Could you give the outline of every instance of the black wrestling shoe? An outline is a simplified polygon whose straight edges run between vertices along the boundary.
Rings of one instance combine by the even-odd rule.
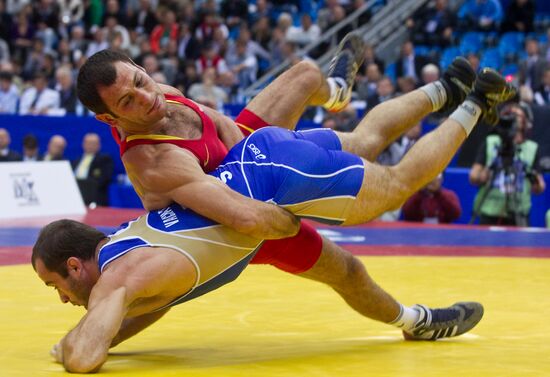
[[[443,114],[451,111],[460,105],[471,91],[476,78],[476,74],[468,61],[462,57],[456,57],[444,72],[440,80],[446,91],[447,95],[447,100],[443,106],[438,112]]]
[[[508,101],[517,95],[517,89],[509,83],[495,70],[488,68],[484,68],[477,76],[473,90],[467,97],[467,99],[471,100],[481,107],[483,114],[482,120],[487,124],[493,126],[497,124],[499,119],[497,106],[501,103]]]
[[[333,112],[338,112],[345,108],[350,103],[352,90],[357,72],[364,60],[365,45],[362,36],[354,32],[349,32],[339,44],[336,54],[331,61],[327,77],[332,78],[336,88],[336,95],[324,105],[327,110]]]
[[[461,335],[475,327],[482,317],[484,312],[483,306],[479,303],[475,302],[459,302],[447,308],[431,309],[423,305],[415,305],[412,308],[420,312],[420,316],[413,329],[407,332],[403,331],[404,338],[407,340],[434,340]]]

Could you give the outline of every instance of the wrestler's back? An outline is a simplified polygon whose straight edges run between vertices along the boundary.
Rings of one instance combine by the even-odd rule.
[[[159,293],[141,298],[133,303],[130,314],[138,315],[160,309],[169,304],[173,305],[196,297],[231,281],[244,269],[261,241],[238,233],[230,229],[174,204],[161,210],[151,212],[124,225],[110,237],[109,241],[101,247],[98,257],[98,264],[102,273],[119,273],[122,269],[130,277],[130,281],[139,281],[141,272],[150,277],[151,284],[156,284],[157,280],[168,280],[169,284],[165,284]],[[157,273],[163,276],[153,279]],[[227,274],[232,268],[234,274]],[[189,292],[194,287],[195,291]]]

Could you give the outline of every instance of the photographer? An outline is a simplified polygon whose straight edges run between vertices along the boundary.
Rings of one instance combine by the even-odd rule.
[[[474,216],[479,216],[481,224],[529,226],[529,216],[531,205],[531,193],[540,194],[545,190],[545,183],[542,176],[539,172],[539,159],[538,144],[527,137],[531,122],[530,109],[515,102],[504,105],[500,112],[500,123],[495,129],[495,133],[488,136],[480,148],[469,175],[470,183],[477,186],[481,186],[474,202]]]

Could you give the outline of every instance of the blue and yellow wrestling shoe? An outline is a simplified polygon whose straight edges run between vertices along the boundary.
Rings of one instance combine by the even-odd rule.
[[[335,85],[336,94],[332,96],[330,100],[324,106],[329,112],[338,112],[345,108],[350,103],[352,90],[357,72],[364,60],[365,45],[362,36],[354,32],[349,32],[339,44],[336,54],[331,61],[327,76]]]
[[[459,302],[447,308],[431,309],[423,305],[416,305],[412,307],[421,314],[413,329],[407,332],[403,331],[404,338],[407,340],[430,340],[432,341],[443,338],[454,337],[467,332],[477,325],[483,316],[484,312],[483,306],[479,303],[475,302]]]

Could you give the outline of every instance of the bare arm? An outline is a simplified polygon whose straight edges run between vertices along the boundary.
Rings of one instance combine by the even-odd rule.
[[[151,325],[157,321],[165,315],[169,311],[169,307],[167,309],[138,316],[124,319],[118,332],[111,342],[110,347],[112,348],[116,346],[127,339],[135,335]]]
[[[61,360],[66,370],[75,373],[86,373],[98,371],[107,358],[108,350],[113,339],[117,333],[127,312],[126,297],[126,288],[120,287],[109,292],[104,296],[100,298],[90,298],[90,302],[93,303],[93,307],[89,308],[87,313],[81,320],[78,325],[65,336],[60,343]],[[92,291],[92,296],[99,295],[97,291]]]
[[[294,236],[299,230],[299,221],[293,214],[275,205],[252,199],[233,191],[223,183],[214,177],[204,174],[197,163],[195,158],[189,153],[176,147],[164,145],[161,152],[155,154],[154,163],[154,168],[145,169],[140,175],[141,184],[146,190],[168,198],[173,201],[217,222],[232,228],[241,233],[260,239],[276,239]],[[159,208],[149,208],[148,204],[144,202],[145,207],[150,210]]]

